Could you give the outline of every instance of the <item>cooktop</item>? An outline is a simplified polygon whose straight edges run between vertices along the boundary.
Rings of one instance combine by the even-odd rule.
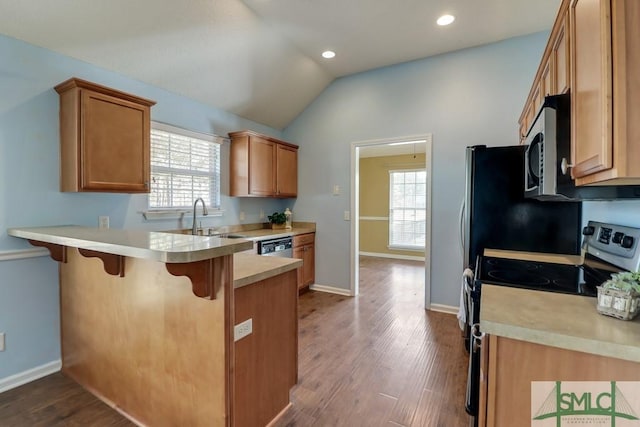
[[[476,282],[555,292],[592,296],[597,296],[596,287],[610,278],[612,273],[624,271],[637,271],[640,267],[640,229],[591,221],[583,228],[584,239],[583,245],[584,261],[581,265],[571,265],[483,256],[478,257],[475,274]]]
[[[531,261],[482,256],[478,261],[475,278],[483,283],[547,291],[592,296],[597,296],[596,286],[602,283],[601,277],[590,272],[586,274],[583,266],[570,265]],[[609,278],[605,276],[604,280]]]

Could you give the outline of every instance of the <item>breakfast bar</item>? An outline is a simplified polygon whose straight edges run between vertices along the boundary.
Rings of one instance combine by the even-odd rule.
[[[252,248],[251,241],[146,231],[102,229],[73,226],[10,228],[9,235],[29,240],[32,245],[46,247],[60,266],[60,305],[63,372],[131,420],[142,425],[238,426],[267,424],[289,406],[289,389],[297,382],[297,293],[296,270],[302,263],[297,259],[261,257],[240,252]],[[234,326],[240,323],[251,325],[239,336],[234,333]],[[261,405],[253,405],[257,396],[265,396]]]

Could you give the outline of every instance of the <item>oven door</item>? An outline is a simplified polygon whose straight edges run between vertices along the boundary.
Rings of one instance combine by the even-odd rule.
[[[477,420],[479,401],[480,371],[480,355],[479,348],[475,342],[475,338],[480,333],[479,328],[480,316],[480,290],[481,284],[478,280],[474,280],[473,286],[466,290],[470,301],[470,308],[467,320],[470,326],[469,355],[468,373],[465,406],[466,412],[474,418],[474,425],[477,425]],[[476,265],[476,273],[479,271]]]

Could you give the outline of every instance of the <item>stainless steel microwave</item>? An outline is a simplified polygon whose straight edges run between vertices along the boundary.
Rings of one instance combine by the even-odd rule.
[[[559,192],[559,188],[573,183],[567,167],[570,162],[570,100],[568,94],[546,97],[542,106],[538,112],[533,123],[529,129],[526,138],[524,190],[526,197],[543,200],[550,199],[554,200],[568,198]]]
[[[544,101],[526,135],[526,143],[524,173],[524,197],[542,200],[573,201],[598,200],[640,199],[640,186],[624,185],[613,186],[601,185],[576,186],[569,170],[571,166],[571,138],[570,93],[559,95],[547,96]]]

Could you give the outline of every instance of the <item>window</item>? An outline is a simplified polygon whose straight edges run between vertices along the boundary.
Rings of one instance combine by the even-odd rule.
[[[220,209],[220,137],[190,131],[159,123],[153,122],[151,132],[151,191],[149,197],[149,209],[166,209],[191,208],[195,200],[200,196],[209,208]]]
[[[390,204],[389,227],[389,247],[396,249],[424,250],[425,246],[426,228],[426,169],[413,170],[390,171]]]

